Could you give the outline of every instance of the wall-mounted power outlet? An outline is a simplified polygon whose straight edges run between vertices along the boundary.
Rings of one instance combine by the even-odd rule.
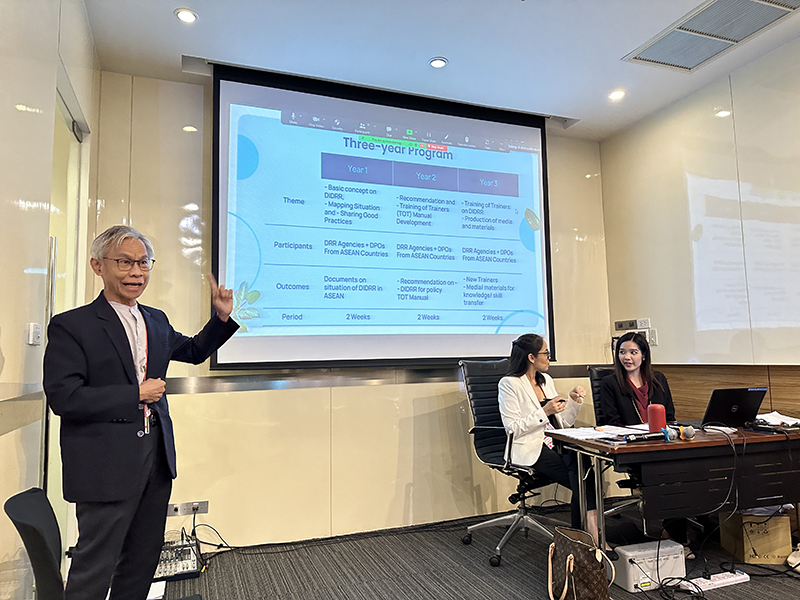
[[[631,320],[622,320],[614,322],[615,330],[618,331],[624,331],[637,328],[637,322],[636,318]]]
[[[33,346],[38,346],[42,344],[42,326],[37,323],[26,323],[26,344]]]
[[[643,318],[641,319],[637,319],[636,322],[636,328],[639,329],[649,328],[650,326],[650,319],[648,318]]]
[[[195,502],[173,503],[168,504],[168,516],[184,516],[194,514],[204,514],[208,513],[209,507],[209,501],[197,501]]]

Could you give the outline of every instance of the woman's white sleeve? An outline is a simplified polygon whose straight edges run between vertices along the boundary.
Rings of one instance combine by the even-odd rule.
[[[545,428],[547,421],[546,414],[540,409],[523,416],[522,402],[529,402],[529,400],[521,397],[520,391],[516,389],[509,379],[505,378],[500,381],[498,400],[503,423],[506,429],[512,433],[515,439],[537,430]]]

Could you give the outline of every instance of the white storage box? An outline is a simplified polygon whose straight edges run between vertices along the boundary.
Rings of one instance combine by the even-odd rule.
[[[647,591],[660,588],[659,582],[671,577],[685,577],[686,573],[683,545],[670,540],[662,540],[659,545],[657,541],[625,546],[620,546],[615,548],[620,560],[615,562],[616,574],[615,583],[629,592]],[[656,558],[658,554],[658,569],[656,565]]]

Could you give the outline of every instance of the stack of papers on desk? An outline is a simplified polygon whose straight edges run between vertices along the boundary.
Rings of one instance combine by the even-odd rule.
[[[800,425],[800,419],[795,418],[783,415],[776,411],[772,411],[772,412],[760,415],[757,418],[765,421],[771,425],[780,426],[796,426]]]
[[[642,433],[642,429],[631,427],[609,426],[604,426],[600,427],[586,427],[563,429],[557,430],[562,435],[577,440],[602,440],[607,441],[610,439],[627,435]]]
[[[719,425],[706,425],[702,427],[702,431],[708,434],[712,434],[716,433],[721,434],[732,434],[737,432],[736,428]]]

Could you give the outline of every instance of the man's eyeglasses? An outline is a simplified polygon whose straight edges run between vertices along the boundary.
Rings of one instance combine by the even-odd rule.
[[[130,271],[136,263],[142,271],[148,271],[152,269],[156,260],[148,258],[136,261],[124,258],[119,259],[115,258],[104,257],[105,260],[111,260],[116,262],[119,270],[125,272]]]

